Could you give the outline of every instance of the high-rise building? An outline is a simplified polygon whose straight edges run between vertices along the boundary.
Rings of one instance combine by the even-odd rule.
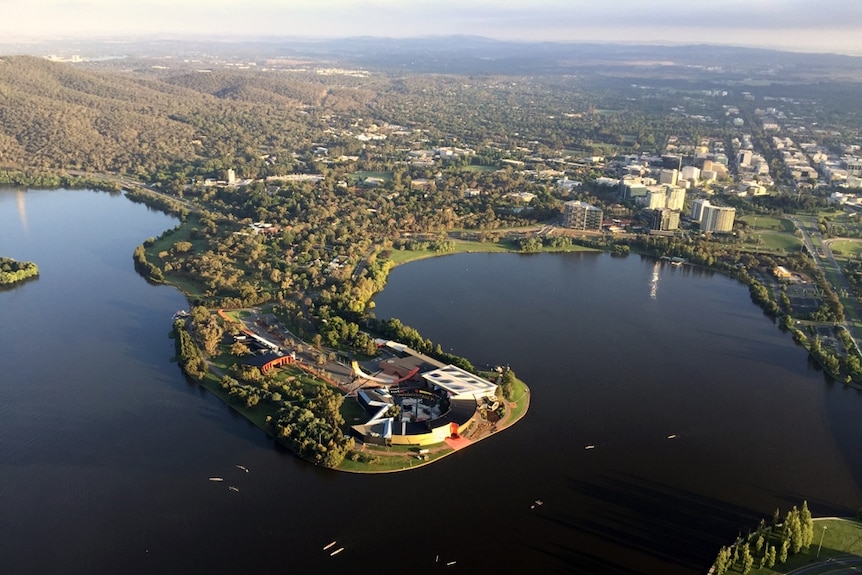
[[[666,207],[667,203],[667,192],[663,189],[658,190],[653,190],[649,191],[644,199],[646,209],[661,209]]]
[[[680,211],[665,208],[661,209],[653,210],[652,218],[649,229],[661,231],[671,231],[679,228],[680,216]]]
[[[686,166],[682,168],[681,175],[682,179],[697,182],[700,176],[700,169],[694,166]]]
[[[699,222],[702,222],[703,212],[704,208],[710,206],[710,202],[706,199],[697,199],[693,201],[690,215],[692,220]]]
[[[682,157],[679,155],[671,154],[661,155],[661,164],[663,169],[678,170],[681,168]]]
[[[705,232],[722,233],[727,233],[732,232],[735,215],[735,208],[729,207],[708,205],[704,206],[701,221],[701,230]]]
[[[674,186],[677,184],[679,173],[679,171],[675,169],[667,170],[669,169],[661,169],[659,177],[659,183]]]
[[[569,201],[564,204],[563,222],[565,227],[582,230],[601,230],[603,213],[601,209],[581,201]]]
[[[684,207],[686,192],[684,188],[677,187],[667,188],[666,207],[672,210],[681,211]]]

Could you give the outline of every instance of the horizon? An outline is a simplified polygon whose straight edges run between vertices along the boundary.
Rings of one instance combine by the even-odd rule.
[[[801,0],[764,0],[753,5],[742,0],[716,0],[708,5],[692,5],[682,0],[665,0],[645,8],[636,0],[609,0],[599,5],[568,0],[511,0],[505,3],[475,0],[466,3],[455,0],[318,0],[313,4],[297,0],[173,0],[129,0],[119,5],[109,0],[0,0],[5,15],[0,25],[0,44],[37,44],[45,42],[109,42],[153,39],[227,42],[289,40],[309,42],[359,38],[410,39],[468,36],[507,42],[670,46],[707,45],[862,56],[862,39],[856,23],[862,20],[862,3],[849,4],[838,0],[822,0],[815,9]]]

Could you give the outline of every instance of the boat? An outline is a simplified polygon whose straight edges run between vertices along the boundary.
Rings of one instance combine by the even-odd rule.
[[[667,436],[667,439],[673,439],[677,437],[677,435],[676,434],[672,434]]]
[[[336,541],[335,540],[323,547],[323,550],[327,550],[334,546],[336,543]]]
[[[236,467],[241,470],[245,471],[247,474],[249,471],[246,467],[237,464]]]
[[[451,566],[457,563],[457,561],[449,561],[451,562],[447,562],[447,566]]]
[[[239,492],[239,489],[237,487],[233,486],[229,486],[229,490],[233,491],[234,492]]]
[[[330,556],[334,556],[338,554],[344,550],[344,547],[341,547],[330,553]]]
[[[224,481],[223,478],[219,477],[209,477],[209,481],[219,482]]]
[[[539,500],[536,500],[535,503],[538,507],[539,506],[543,505],[543,501]]]
[[[590,449],[594,449],[595,447],[595,445],[588,445],[584,448],[588,450]]]

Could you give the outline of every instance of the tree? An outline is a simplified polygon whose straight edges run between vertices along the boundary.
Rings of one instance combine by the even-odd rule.
[[[246,344],[240,341],[236,341],[231,345],[230,353],[235,356],[244,356],[249,354],[251,350],[249,348]]]
[[[767,551],[766,562],[766,566],[770,568],[774,567],[776,562],[776,549],[774,545],[769,545]]]
[[[509,400],[513,399],[514,387],[516,381],[516,377],[512,369],[506,366],[500,380],[500,385],[504,397]]]
[[[751,553],[749,545],[747,543],[743,545],[742,552],[742,573],[747,574],[751,569],[753,567],[754,559]]]
[[[731,552],[729,548],[723,546],[719,551],[714,564],[715,575],[723,575],[730,569],[731,565],[730,561],[731,557]]]
[[[807,501],[803,501],[802,507],[799,514],[799,518],[801,526],[801,546],[807,548],[812,544],[814,537],[814,528],[813,519],[807,505]]]
[[[782,564],[787,561],[790,544],[789,540],[785,539],[786,540],[782,541],[781,547],[778,553],[778,562]]]

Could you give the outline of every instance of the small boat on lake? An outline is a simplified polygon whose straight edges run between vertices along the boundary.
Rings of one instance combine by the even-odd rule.
[[[209,481],[218,482],[224,481],[224,479],[220,477],[211,477],[210,476]]]
[[[237,464],[236,467],[241,470],[246,472],[247,474],[249,471],[246,467]]]
[[[336,541],[335,540],[323,547],[323,550],[327,550],[334,546],[336,543]]]
[[[344,550],[344,547],[341,547],[330,553],[330,556],[334,556],[338,554]]]
[[[233,486],[229,486],[229,490],[233,491],[234,492],[239,492],[239,489],[237,487]]]

